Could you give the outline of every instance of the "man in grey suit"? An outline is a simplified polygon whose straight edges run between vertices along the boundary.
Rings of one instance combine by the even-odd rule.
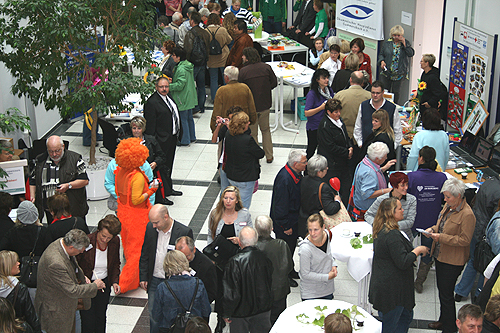
[[[64,238],[60,238],[51,243],[44,252],[39,261],[37,281],[37,291],[35,299],[35,308],[40,321],[42,330],[48,333],[57,332],[75,332],[75,312],[77,308],[79,298],[83,298],[85,306],[90,307],[90,299],[96,296],[98,289],[105,289],[104,281],[98,279],[91,283],[84,275],[75,258],[78,254],[83,253],[90,243],[88,236],[82,230],[74,229],[66,234]]]
[[[163,268],[163,263],[167,252],[175,249],[175,243],[178,238],[182,236],[188,236],[193,238],[193,233],[191,229],[179,222],[175,221],[170,217],[167,206],[159,204],[155,204],[151,209],[149,213],[149,222],[147,226],[139,264],[140,287],[148,292],[148,308],[150,316],[150,332],[158,333],[158,324],[152,318],[154,299],[154,295],[158,285],[165,280],[165,272]]]

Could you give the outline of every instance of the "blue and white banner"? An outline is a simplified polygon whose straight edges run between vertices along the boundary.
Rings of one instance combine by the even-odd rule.
[[[336,9],[336,28],[355,34],[375,40],[384,40],[383,21],[383,0],[337,0]]]

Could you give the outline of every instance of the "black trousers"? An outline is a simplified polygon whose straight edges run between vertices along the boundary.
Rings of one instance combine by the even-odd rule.
[[[318,144],[317,133],[317,129],[315,130],[308,130],[306,131],[307,135],[307,151],[306,149],[307,159],[308,159],[314,155],[316,151]]]
[[[82,333],[104,333],[106,330],[106,315],[107,307],[109,303],[111,287],[110,283],[108,281],[108,277],[103,280],[106,286],[103,293],[101,290],[98,290],[97,294],[91,301],[91,308],[88,310],[80,310],[81,321],[82,327]]]
[[[164,141],[158,140],[161,148],[166,156],[166,161],[164,166],[160,170],[160,174],[162,178],[165,193],[165,197],[171,195],[173,187],[172,186],[172,181],[171,177],[175,155],[177,140],[177,136],[173,134],[168,140]]]
[[[443,263],[436,259],[436,276],[440,305],[440,315],[439,320],[443,326],[443,333],[452,333],[457,331],[456,320],[456,311],[454,297],[454,290],[456,282],[462,271],[464,266],[459,266]]]

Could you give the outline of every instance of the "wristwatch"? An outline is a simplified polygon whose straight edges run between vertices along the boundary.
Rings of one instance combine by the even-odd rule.
[[[72,189],[72,187],[73,187],[71,183],[68,183],[68,189]]]

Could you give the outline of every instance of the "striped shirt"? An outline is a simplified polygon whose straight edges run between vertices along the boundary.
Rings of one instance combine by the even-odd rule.
[[[244,19],[247,23],[248,24],[252,23],[252,20],[255,19],[251,12],[246,9],[242,8],[240,8],[240,9],[235,15],[237,19]],[[231,11],[231,6],[227,8],[226,9],[222,14],[222,18],[224,18],[226,14],[230,13]]]

